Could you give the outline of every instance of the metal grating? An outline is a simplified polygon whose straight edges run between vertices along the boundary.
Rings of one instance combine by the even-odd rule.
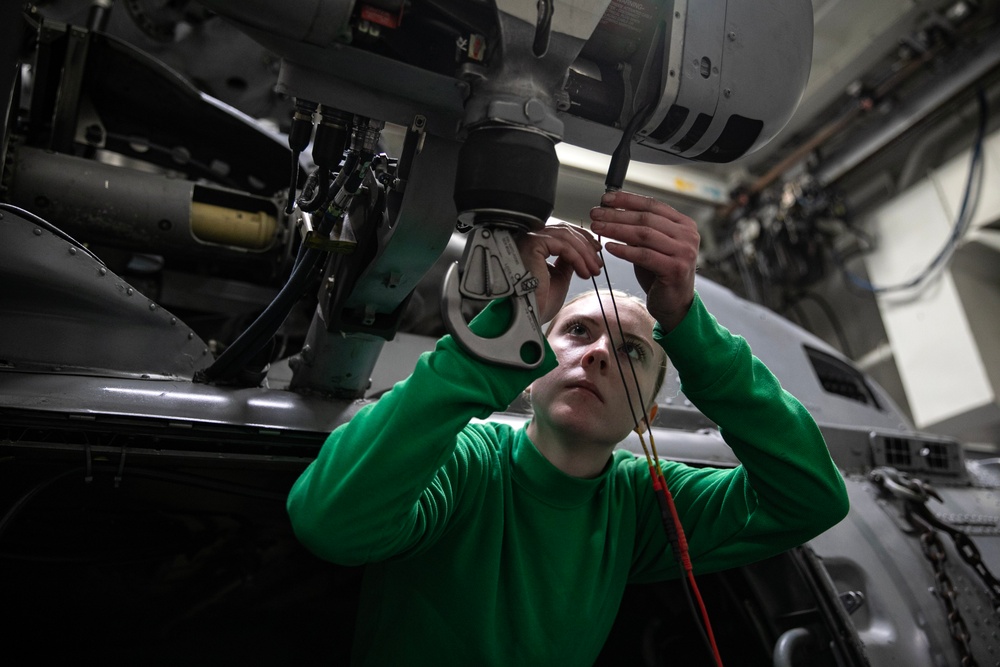
[[[872,461],[875,466],[888,466],[904,472],[930,474],[965,475],[964,460],[960,442],[933,438],[923,435],[894,435],[871,433],[869,437],[871,447]]]

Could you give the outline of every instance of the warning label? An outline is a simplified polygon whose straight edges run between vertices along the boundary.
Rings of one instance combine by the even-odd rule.
[[[636,34],[642,32],[654,19],[656,13],[652,2],[641,0],[612,0],[600,23],[601,28],[621,35],[628,34]]]

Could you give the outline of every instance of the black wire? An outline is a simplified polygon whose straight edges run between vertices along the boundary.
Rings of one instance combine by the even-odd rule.
[[[605,182],[606,189],[610,191],[616,191],[621,189],[624,183],[630,161],[631,142],[634,135],[645,122],[653,108],[652,103],[647,103],[640,108],[628,123],[616,148],[612,155],[607,176]]]
[[[329,170],[321,167],[316,170],[308,177],[306,185],[303,189],[303,197],[299,197],[298,204],[302,211],[310,213],[314,212],[322,207],[327,199],[327,194],[329,190],[330,176]],[[311,199],[307,200],[303,198],[310,185],[315,185],[315,190]]]
[[[668,506],[665,488],[658,492],[654,483],[654,492],[661,515],[661,522],[681,573],[680,578],[690,612],[702,638],[705,647],[715,664],[715,653],[700,614],[693,598],[691,587],[682,560],[679,534]],[[630,149],[632,137],[645,122],[652,109],[652,104],[645,104],[637,111],[624,130],[618,145],[613,153],[605,183],[607,191],[616,191],[622,189],[630,161]],[[630,411],[634,420],[636,414],[631,395],[617,351],[613,350],[622,381]],[[652,430],[642,399],[640,386],[631,358],[626,356],[634,381],[638,398],[643,408],[642,414],[648,430]],[[624,334],[608,272],[605,269],[604,273],[617,321],[620,336],[624,343]],[[592,275],[592,280],[606,329],[611,336],[610,327],[597,287],[596,279]],[[598,251],[603,264],[603,248]],[[651,475],[658,473],[651,470]]]

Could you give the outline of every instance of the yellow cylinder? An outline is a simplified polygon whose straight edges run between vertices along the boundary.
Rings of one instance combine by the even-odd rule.
[[[273,241],[277,227],[277,219],[264,211],[253,212],[197,202],[192,202],[191,215],[191,231],[201,241],[256,250],[266,249]]]

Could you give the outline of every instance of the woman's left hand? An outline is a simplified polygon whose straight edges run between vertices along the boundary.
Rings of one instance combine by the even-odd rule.
[[[677,326],[687,313],[694,298],[694,282],[700,239],[696,222],[675,209],[652,198],[625,192],[611,192],[602,196],[602,206],[591,209],[592,231],[618,243],[606,243],[607,252],[633,264],[636,277],[647,296],[647,309],[667,332]]]

